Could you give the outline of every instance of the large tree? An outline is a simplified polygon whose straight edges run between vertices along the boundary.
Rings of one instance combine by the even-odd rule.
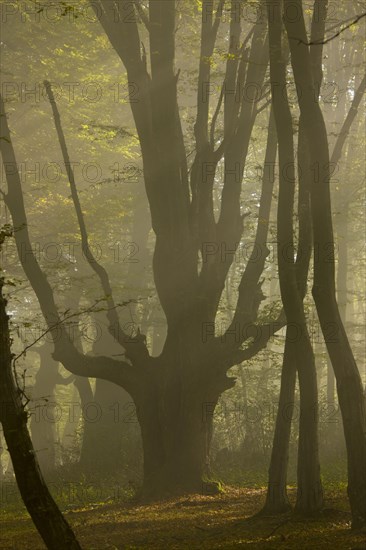
[[[147,55],[141,42],[137,20],[126,17],[134,3],[123,0],[118,2],[103,1],[92,3],[112,45],[126,68],[129,82],[139,91],[137,100],[131,104],[142,153],[144,178],[156,240],[153,263],[155,285],[167,322],[167,335],[162,352],[158,357],[151,357],[144,336],[140,332],[133,338],[122,329],[107,272],[92,255],[88,243],[88,236],[71,168],[67,169],[86,257],[99,278],[107,300],[109,329],[124,350],[125,361],[103,356],[86,356],[76,349],[64,328],[52,290],[32,251],[20,181],[5,112],[2,108],[2,151],[8,183],[6,202],[12,214],[19,257],[40,303],[41,308],[54,339],[56,359],[75,374],[109,380],[127,390],[135,402],[142,435],[144,454],[144,494],[153,496],[174,492],[202,490],[203,478],[209,474],[208,454],[212,430],[213,411],[222,392],[234,385],[235,380],[227,376],[227,370],[256,354],[283,323],[283,316],[264,325],[252,343],[252,331],[263,296],[260,279],[268,251],[266,245],[271,193],[271,186],[263,186],[261,222],[258,226],[256,241],[260,252],[258,261],[249,262],[241,277],[236,307],[230,326],[221,334],[214,328],[221,296],[243,233],[243,215],[240,203],[244,168],[252,132],[258,110],[258,96],[249,90],[262,89],[268,64],[268,46],[266,20],[259,20],[243,40],[240,2],[229,2],[228,54],[219,102],[210,116],[210,91],[211,61],[225,2],[220,0],[215,7],[212,1],[204,0],[202,4],[201,47],[197,88],[197,113],[194,128],[195,152],[193,163],[188,167],[177,93],[179,74],[175,68],[176,2],[156,0],[150,2],[148,14],[139,5],[139,12],[149,32],[151,72],[147,67]],[[220,162],[224,162],[225,178],[222,184],[219,216],[215,211],[212,189],[217,183],[216,172]],[[222,138],[218,138],[216,128],[221,107],[223,111]]]

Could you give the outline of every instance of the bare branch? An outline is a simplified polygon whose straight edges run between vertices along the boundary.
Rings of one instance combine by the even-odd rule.
[[[214,138],[216,123],[221,107],[224,95],[224,83],[221,88],[220,94],[216,108],[213,116],[212,119],[210,131],[210,139],[211,147],[214,147]]]
[[[216,11],[215,20],[212,27],[212,33],[216,40],[216,38],[218,30],[220,24],[224,6],[226,1],[227,0],[220,0]]]
[[[52,289],[45,274],[41,269],[33,250],[30,239],[20,177],[14,151],[12,144],[3,100],[0,93],[0,120],[1,124],[0,133],[7,140],[0,140],[0,148],[3,159],[8,187],[8,192],[5,199],[13,220],[15,239],[19,258],[24,271],[30,282],[39,302],[44,317],[51,333],[55,348],[54,359],[62,362],[66,369],[77,375],[89,377],[99,377],[117,383],[131,393],[136,385],[136,374],[134,369],[127,363],[123,361],[113,361],[109,358],[85,356],[77,350],[63,326],[57,308]]]
[[[27,353],[27,351],[39,342],[45,336],[68,321],[73,318],[78,317],[87,313],[93,313],[101,311],[107,311],[103,308],[95,309],[98,304],[104,301],[104,297],[103,299],[96,300],[93,305],[81,311],[75,312],[71,314],[64,317],[57,322],[50,326],[44,331],[30,344],[26,346],[18,355],[13,358],[13,363],[15,364],[17,360]],[[114,308],[127,306],[131,301],[121,304],[117,304]]]
[[[109,323],[109,330],[112,336],[126,349],[128,357],[132,359],[141,357],[145,360],[148,354],[143,335],[139,334],[134,340],[122,330],[118,317],[108,274],[104,267],[96,260],[90,248],[86,226],[77,190],[74,174],[72,169],[59,113],[50,83],[48,81],[44,81],[45,86],[52,110],[56,129],[69,181],[71,193],[79,225],[82,242],[82,248],[86,259],[90,266],[99,278],[104,293],[109,307],[107,315]]]
[[[336,141],[331,157],[330,164],[333,166],[338,162],[341,157],[343,147],[349,133],[352,124],[357,114],[359,106],[366,89],[366,74],[362,80],[355,93],[351,106],[342,126],[341,130]]]
[[[232,352],[226,361],[224,367],[227,370],[233,366],[234,366],[250,359],[256,355],[267,346],[270,339],[280,330],[286,325],[286,318],[283,310],[281,310],[279,316],[274,320],[262,325],[254,325],[259,331],[260,337],[255,339],[246,349],[240,349]]]
[[[307,42],[299,38],[295,37],[290,37],[289,35],[289,39],[296,40],[299,44],[303,44],[308,46],[315,45],[323,45],[328,43],[333,40],[339,36],[345,31],[355,24],[363,18],[366,17],[366,12],[361,14],[360,14],[355,18],[348,24],[341,28],[338,32],[334,34],[330,37],[324,40]]]

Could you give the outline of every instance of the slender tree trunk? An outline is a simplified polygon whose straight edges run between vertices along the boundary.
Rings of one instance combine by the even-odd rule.
[[[111,473],[119,472],[126,463],[130,448],[134,447],[133,443],[140,437],[136,426],[137,421],[134,404],[132,398],[122,387],[105,380],[97,379],[94,394],[89,395],[88,401],[83,403],[84,432],[80,460],[81,465],[91,471],[103,471]],[[100,313],[93,316],[95,324],[98,328],[96,337],[92,347],[94,356],[123,353],[122,349],[111,336],[107,329],[108,323],[105,313]]]
[[[78,441],[77,430],[81,415],[81,410],[80,408],[71,410],[67,416],[61,440],[61,460],[62,464],[69,464],[70,462],[75,463],[79,461],[80,457],[80,445],[77,444]],[[72,392],[71,405],[76,404],[79,393],[74,383]]]
[[[342,321],[336,299],[334,255],[330,254],[334,245],[330,191],[329,154],[327,135],[322,112],[316,98],[310,63],[304,18],[299,16],[291,21],[284,18],[292,55],[292,63],[297,89],[302,91],[299,100],[300,109],[306,123],[305,128],[310,146],[311,160],[316,171],[312,188],[312,212],[315,246],[313,296],[316,304],[318,315],[330,358],[335,372],[339,402],[342,414],[348,460],[348,491],[354,528],[366,524],[366,419],[364,394],[360,375]],[[297,13],[302,15],[302,4],[300,0],[296,0]]]
[[[286,340],[281,377],[279,401],[269,472],[269,481],[266,501],[263,512],[268,513],[282,513],[291,508],[287,493],[287,476],[291,427],[294,407],[296,378],[296,365],[291,358],[291,349],[288,341]],[[307,151],[307,145],[304,134],[303,123],[300,118],[298,151],[299,193],[298,203],[299,233],[298,252],[295,264],[297,284],[300,296],[303,301],[306,293],[308,272],[311,254],[312,238],[310,215],[310,193],[308,177],[309,169],[309,161]],[[315,403],[317,399],[316,393],[313,397]],[[299,460],[301,460],[301,454],[299,450]]]
[[[56,465],[55,448],[55,421],[53,413],[54,401],[54,391],[56,386],[58,375],[58,363],[52,359],[51,354],[53,346],[45,344],[38,350],[40,359],[40,365],[36,375],[36,379],[35,384],[32,390],[32,402],[34,407],[34,411],[31,417],[30,427],[33,445],[37,454],[38,461],[42,472],[45,475],[54,471]]]
[[[3,431],[1,428],[0,433],[0,483],[2,483],[4,479],[4,475],[3,462],[2,458],[4,453],[3,438]]]
[[[16,479],[23,501],[39,533],[50,550],[76,550],[81,548],[72,530],[60,511],[52,497],[42,476],[27,427],[27,414],[24,409],[21,400],[21,394],[15,384],[12,372],[12,357],[10,347],[10,339],[8,319],[6,312],[6,302],[2,295],[3,279],[0,279],[0,379],[1,401],[0,418],[3,428],[5,438],[13,465]]]
[[[300,413],[298,463],[298,488],[296,510],[307,514],[316,512],[322,507],[323,499],[321,487],[318,447],[318,425],[317,382],[314,357],[304,312],[303,299],[299,289],[294,258],[293,229],[293,209],[295,182],[292,118],[286,94],[286,68],[287,64],[281,45],[282,24],[281,7],[274,1],[269,19],[270,65],[273,107],[275,115],[279,148],[280,181],[277,223],[278,233],[278,260],[281,295],[287,320],[286,343],[288,344],[289,360],[295,364],[298,372],[300,391]],[[298,332],[297,337],[290,336],[290,327],[295,327]],[[275,84],[281,85],[282,95],[275,88]],[[298,250],[298,254],[306,253]]]
[[[289,457],[289,449],[291,429],[291,425],[293,416],[296,379],[296,366],[292,360],[288,342],[286,340],[281,376],[279,402],[276,420],[270,464],[269,471],[269,479],[266,500],[263,511],[264,513],[275,514],[283,513],[292,508],[288,498],[287,491],[287,477]]]
[[[93,398],[83,409],[84,421],[84,436],[80,460],[81,466],[91,472],[119,473],[125,464],[131,442],[138,437],[137,430],[133,430],[137,421],[134,404],[131,398],[123,388],[105,380],[97,380]]]
[[[333,368],[327,351],[325,351],[326,355],[327,375],[327,403],[331,406],[333,406],[335,402],[335,378]]]
[[[94,400],[92,388],[88,379],[83,377],[76,377],[74,384],[78,392],[80,400],[81,413],[82,429],[82,439],[81,443],[79,460],[80,464],[85,464],[85,449],[90,449],[90,445],[89,442],[93,441],[93,435],[92,430],[90,427],[90,422],[88,423],[85,418],[86,414],[85,411],[87,411],[90,405]],[[80,415],[78,418],[80,419]]]

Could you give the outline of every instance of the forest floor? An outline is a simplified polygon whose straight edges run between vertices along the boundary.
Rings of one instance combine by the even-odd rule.
[[[254,517],[264,503],[265,489],[254,489],[226,487],[222,494],[213,496],[194,495],[172,500],[167,500],[158,504],[142,505],[132,501],[120,502],[91,503],[82,507],[75,506],[64,513],[72,526],[81,545],[85,550],[180,549],[228,549],[236,547],[245,547],[254,550],[279,549],[317,550],[328,549],[357,550],[366,549],[365,534],[350,531],[350,515],[344,487],[327,491],[324,512],[316,518],[306,519],[287,514],[279,517]],[[41,550],[45,548],[26,511],[6,506],[1,512],[0,537],[0,549],[5,550]]]

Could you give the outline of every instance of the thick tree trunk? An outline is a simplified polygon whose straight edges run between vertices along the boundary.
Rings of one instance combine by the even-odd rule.
[[[146,374],[142,390],[136,400],[137,414],[141,429],[144,453],[144,475],[143,498],[157,498],[168,495],[197,492],[202,493],[218,491],[218,485],[210,480],[209,450],[212,434],[213,415],[219,396],[228,384],[226,376],[220,384],[213,385],[213,379],[205,379],[197,361],[189,357],[190,346],[176,338],[172,344],[168,335],[168,343],[165,347],[162,355],[157,359],[156,366]]]
[[[158,403],[151,399],[147,398],[143,408],[139,413],[139,419],[142,433],[144,452],[144,480],[142,494],[144,498],[151,499],[188,493],[205,493],[210,490],[211,484],[206,480],[208,461],[208,442],[212,419],[200,420],[205,413],[202,409],[202,404],[193,403],[192,394],[187,400],[192,402],[189,411],[174,412],[169,416],[159,414],[164,405],[163,397],[158,398]],[[210,416],[212,405],[210,404]]]
[[[5,438],[12,461],[16,480],[24,503],[35,525],[49,550],[81,550],[72,530],[58,508],[47,487],[41,473],[27,427],[27,415],[22,404],[19,390],[16,386],[12,374],[10,342],[8,319],[6,312],[6,302],[2,294],[3,282],[0,278],[0,379],[1,401],[0,418],[3,428]]]

